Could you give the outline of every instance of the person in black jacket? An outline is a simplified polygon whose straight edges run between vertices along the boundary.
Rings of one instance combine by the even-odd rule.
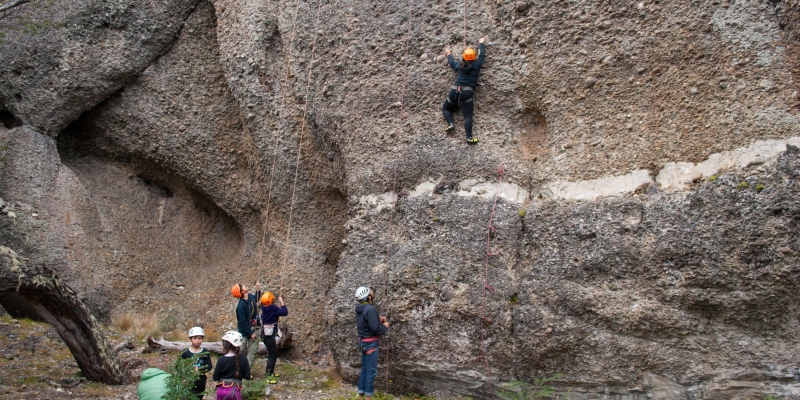
[[[377,310],[373,305],[374,293],[370,288],[362,286],[357,289],[355,294],[356,300],[360,303],[355,307],[356,320],[356,324],[358,335],[358,346],[361,353],[361,370],[358,382],[358,397],[365,396],[367,400],[371,400],[371,398],[374,394],[374,381],[377,375],[378,353],[378,349],[379,337],[387,332],[389,324],[384,316],[379,316]]]
[[[222,337],[223,351],[225,354],[218,359],[212,378],[216,383],[217,395],[217,399],[241,399],[242,380],[251,380],[250,364],[245,357],[240,357],[240,349],[244,342],[242,335],[237,331],[228,331]]]
[[[200,374],[190,391],[202,400],[206,386],[207,380],[206,373],[212,369],[212,364],[209,350],[201,347],[204,337],[204,330],[200,327],[192,327],[189,332],[189,338],[192,344],[181,353],[181,359],[191,359],[195,368]]]
[[[257,280],[255,286],[256,290],[255,295],[251,294],[248,287],[240,283],[234,284],[231,290],[231,295],[239,299],[236,307],[237,327],[244,340],[241,351],[244,353],[249,363],[252,364],[258,349],[259,340],[258,333],[260,325],[260,321],[258,318],[258,303],[261,295],[260,288],[260,282]]]
[[[478,138],[473,138],[472,132],[474,104],[473,101],[473,92],[477,84],[481,68],[485,59],[485,38],[480,38],[477,52],[471,48],[465,49],[462,55],[462,63],[455,62],[451,54],[449,47],[444,50],[449,64],[457,73],[457,78],[448,95],[442,107],[443,116],[447,123],[446,132],[451,132],[455,129],[452,113],[456,108],[460,107],[464,118],[464,127],[468,144],[474,144],[478,142]]]

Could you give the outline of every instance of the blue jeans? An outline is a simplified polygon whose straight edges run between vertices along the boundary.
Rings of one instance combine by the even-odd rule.
[[[378,341],[366,343],[362,342],[359,338],[359,349],[361,353],[361,370],[358,382],[358,393],[370,397],[374,395],[374,382],[378,372]],[[371,349],[375,350],[370,354],[366,354]]]

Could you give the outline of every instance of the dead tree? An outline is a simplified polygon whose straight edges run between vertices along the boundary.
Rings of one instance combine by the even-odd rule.
[[[148,336],[147,340],[149,349],[162,350],[182,351],[187,348],[192,342],[174,342],[165,340],[162,338],[158,340]],[[292,337],[295,332],[287,325],[282,322],[279,326],[279,335],[276,341],[276,346],[279,352],[291,348]],[[202,347],[213,353],[224,355],[222,342],[204,342]],[[266,347],[262,341],[258,346],[257,354],[262,355],[266,355],[267,351]]]
[[[3,19],[12,13],[18,7],[26,3],[28,3],[32,0],[12,0],[7,2],[0,5],[0,20]]]
[[[0,245],[0,292],[15,291],[31,305],[45,321],[52,325],[69,348],[79,367],[89,379],[106,384],[122,384],[128,381],[128,376],[121,366],[119,360],[109,344],[102,329],[94,317],[78,298],[74,291],[64,284],[53,270],[43,265],[28,265],[12,249]]]

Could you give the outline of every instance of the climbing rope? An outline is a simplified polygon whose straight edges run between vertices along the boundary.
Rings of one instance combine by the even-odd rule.
[[[393,218],[397,200],[396,188],[399,157],[399,152],[395,152],[392,193],[393,195],[393,202],[390,213],[389,226],[387,231],[386,262],[386,268],[384,269],[383,292],[381,304],[379,306],[379,315],[384,306],[388,304],[388,276],[391,246],[391,235],[393,224]],[[404,44],[405,59],[403,77],[401,88],[401,98],[399,112],[400,125],[402,130],[402,124],[405,101],[405,93],[407,82],[409,59],[409,41],[411,36],[411,32],[413,11],[413,0],[409,0],[409,13],[407,25],[407,33]],[[390,354],[388,345],[387,343],[386,348],[385,385],[385,393],[389,393],[389,370]]]
[[[289,47],[289,53],[286,60],[286,71],[285,76],[281,84],[281,98],[278,103],[279,107],[279,121],[284,121],[285,117],[283,102],[285,96],[287,84],[290,73],[290,63],[291,63],[297,18],[301,2],[298,0],[292,23],[292,28]],[[278,140],[279,135],[276,135],[270,172],[270,180],[267,198],[267,204],[264,219],[261,244],[259,255],[259,263],[263,263],[263,253],[265,245],[267,226],[269,219],[269,214],[271,202],[271,196],[273,185],[274,173],[277,155],[278,144]]]
[[[464,21],[463,26],[463,44],[465,50],[467,47],[467,41],[466,39],[467,35],[466,31],[467,21],[467,0],[464,0],[463,12],[464,16],[463,17]]]
[[[314,64],[319,24],[319,20],[321,8],[321,0],[318,0],[318,5],[315,23],[311,54],[310,60],[308,64],[308,70],[306,86],[306,96],[303,108],[303,114],[300,133],[298,143],[295,172],[290,207],[285,243],[285,249],[280,271],[280,284],[278,293],[282,296],[282,292],[284,283],[284,270],[288,257],[292,223],[293,211],[298,177],[301,152],[303,139],[305,131],[310,89],[310,85],[312,81],[312,68]]]
[[[504,165],[501,165],[497,171],[499,176],[499,181],[497,186],[491,213],[487,228],[487,239],[485,259],[485,276],[482,300],[480,321],[481,339],[481,354],[480,359],[484,360],[485,370],[485,374],[492,398],[494,398],[494,392],[492,389],[492,384],[490,374],[490,367],[488,358],[486,354],[485,333],[486,329],[485,324],[492,321],[486,318],[485,312],[487,292],[494,292],[494,288],[489,285],[489,258],[496,255],[491,250],[491,239],[493,234],[497,232],[493,225],[497,202],[504,176]]]

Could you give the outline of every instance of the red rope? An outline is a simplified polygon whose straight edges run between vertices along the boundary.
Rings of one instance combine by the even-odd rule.
[[[391,242],[391,235],[393,224],[393,218],[397,200],[396,187],[399,152],[395,152],[392,195],[394,195],[394,199],[390,213],[389,227],[387,231],[386,266],[384,270],[383,293],[383,298],[379,308],[379,313],[383,308],[384,304],[388,304],[388,276]],[[409,0],[409,14],[407,26],[407,35],[404,43],[405,51],[405,60],[402,84],[401,89],[401,99],[399,111],[399,118],[402,124],[405,101],[405,91],[407,83],[409,56],[409,42],[411,35],[413,1]],[[385,387],[385,393],[389,392],[389,369],[390,353],[387,343],[386,350]]]
[[[312,80],[312,69],[315,60],[314,57],[317,41],[317,35],[319,24],[319,19],[321,7],[321,0],[318,0],[318,6],[314,31],[314,36],[311,53],[311,57],[308,66],[308,71],[306,87],[306,100],[303,109],[303,115],[300,134],[298,142],[296,164],[289,216],[285,244],[285,248],[283,261],[281,265],[281,280],[279,294],[281,296],[284,282],[284,276],[283,272],[288,257],[294,204],[295,200],[296,189],[299,172],[299,166],[303,139],[306,126],[307,108],[309,100],[310,86]]]
[[[276,135],[276,140],[273,146],[274,148],[270,173],[270,178],[269,189],[267,197],[267,203],[263,227],[261,246],[259,253],[259,262],[263,262],[263,252],[265,245],[267,226],[269,218],[269,213],[271,202],[271,196],[278,145],[278,135]],[[281,95],[285,98],[285,91],[290,73],[290,65],[296,26],[297,17],[299,13],[300,4],[299,0],[295,9],[295,13],[292,24],[292,28],[289,47],[289,53],[286,62],[286,73],[283,81],[281,85]],[[281,97],[279,101],[279,121],[284,121],[285,117],[283,102]]]
[[[487,292],[495,290],[489,284],[489,257],[497,255],[491,252],[491,234],[497,232],[492,223],[495,215],[496,207],[503,180],[504,172],[504,164],[498,170],[499,180],[487,229],[487,240],[485,260],[485,280],[483,289],[483,293],[481,309],[481,357],[484,361],[486,378],[489,385],[491,395],[494,399],[494,392],[492,386],[490,375],[490,367],[488,357],[486,356],[485,333],[485,324],[487,321],[485,314]]]
[[[463,35],[464,39],[464,49],[466,49],[467,43],[466,37],[467,37],[466,29],[467,23],[467,0],[464,0],[464,5],[463,9],[464,13]]]

